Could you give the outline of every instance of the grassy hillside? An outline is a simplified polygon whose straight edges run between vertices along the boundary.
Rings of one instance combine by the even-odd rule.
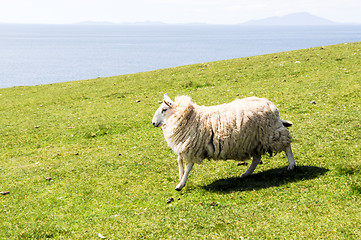
[[[99,233],[108,239],[348,239],[361,239],[361,140],[361,43],[353,43],[180,67],[130,75],[40,86],[0,89],[0,191],[10,193],[0,196],[0,239],[100,239]],[[213,105],[249,96],[266,97],[278,106],[282,118],[295,123],[290,130],[293,137],[293,149],[298,168],[295,172],[286,172],[287,160],[282,153],[272,158],[264,157],[263,164],[257,167],[254,176],[244,179],[238,178],[249,166],[237,166],[235,161],[207,161],[194,167],[185,188],[180,192],[173,190],[178,181],[176,156],[167,145],[160,129],[152,127],[151,120],[165,91],[172,97],[185,94],[201,105]],[[175,198],[174,202],[166,204],[169,197]]]

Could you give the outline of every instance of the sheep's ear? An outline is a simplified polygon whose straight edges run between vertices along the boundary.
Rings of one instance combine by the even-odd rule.
[[[164,100],[163,101],[165,104],[171,108],[172,108],[173,102],[165,92],[164,96]]]

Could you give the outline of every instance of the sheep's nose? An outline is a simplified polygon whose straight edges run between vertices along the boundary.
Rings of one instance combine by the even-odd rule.
[[[154,122],[152,122],[153,126],[156,126],[156,123]]]

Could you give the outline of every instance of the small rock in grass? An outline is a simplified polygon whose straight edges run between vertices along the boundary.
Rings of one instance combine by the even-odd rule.
[[[210,205],[213,206],[218,206],[218,204],[214,202],[211,202]]]
[[[314,101],[310,101],[310,104],[315,104],[317,103],[313,100]]]
[[[168,204],[174,201],[175,200],[171,197],[172,198],[167,199],[167,204]]]
[[[51,181],[53,179],[50,177],[46,177],[47,182],[48,181]]]
[[[9,191],[4,191],[0,192],[1,195],[6,195],[10,193]]]
[[[136,100],[136,104],[137,103],[141,102],[141,100]]]
[[[98,237],[104,239],[106,238],[100,233],[98,233]]]

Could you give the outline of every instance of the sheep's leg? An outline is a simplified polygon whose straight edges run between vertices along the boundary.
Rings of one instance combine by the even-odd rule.
[[[288,170],[292,170],[295,169],[296,165],[294,157],[292,151],[290,144],[285,150],[286,155],[288,159],[289,164],[288,169]]]
[[[179,173],[179,180],[181,180],[184,174],[183,159],[181,156],[178,156],[177,163],[178,161]]]
[[[252,162],[250,166],[246,171],[246,172],[241,175],[241,178],[246,177],[252,174],[259,163],[261,159],[261,155],[256,155],[252,157],[254,158],[253,159]]]
[[[180,191],[185,185],[190,172],[194,164],[192,163],[187,162],[185,165],[185,169],[184,173],[180,182],[176,187],[175,190]]]

